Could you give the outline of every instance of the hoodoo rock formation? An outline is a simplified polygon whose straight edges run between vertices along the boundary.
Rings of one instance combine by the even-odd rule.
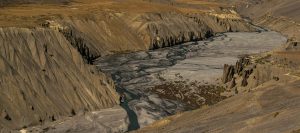
[[[223,83],[226,83],[232,80],[235,73],[235,67],[232,65],[225,64],[223,70],[224,68],[223,73],[223,78],[222,79]]]
[[[248,81],[247,81],[249,77],[253,72],[253,70],[255,67],[255,65],[252,65],[250,66],[251,63],[249,58],[247,57],[243,57],[237,61],[235,66],[231,65],[225,64],[223,70],[223,77],[222,79],[223,83],[226,83],[230,82],[229,87],[229,88],[233,88],[236,84],[236,80],[235,75],[237,76],[241,76],[242,80],[241,81],[241,85],[242,87],[246,87],[248,85]]]

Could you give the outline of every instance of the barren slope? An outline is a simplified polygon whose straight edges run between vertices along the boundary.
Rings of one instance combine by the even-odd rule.
[[[243,16],[252,18],[256,24],[267,27],[273,30],[279,31],[289,37],[296,37],[299,41],[300,31],[300,1],[296,0],[268,0],[246,1],[240,2],[242,1],[237,0],[236,7]]]
[[[99,72],[92,66],[86,65],[77,50],[65,39],[63,35],[55,31],[44,29],[7,28],[6,28],[0,28],[0,77],[0,109],[1,113],[0,124],[0,128],[6,128],[17,129],[43,123],[46,121],[54,121],[64,116],[72,116],[81,111],[88,111],[111,107],[117,104],[117,98],[112,81],[103,74]]]
[[[261,87],[256,91],[233,97],[218,104],[213,106],[177,115],[157,122],[153,125],[139,131],[140,132],[167,132],[171,133],[178,132],[229,132],[227,133],[235,132],[239,132],[243,133],[248,132],[280,132],[289,133],[300,129],[299,118],[300,120],[299,107],[300,109],[299,98],[299,82],[292,82],[287,86],[284,84],[280,84]]]

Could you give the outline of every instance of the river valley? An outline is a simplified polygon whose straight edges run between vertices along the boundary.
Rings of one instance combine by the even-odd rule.
[[[286,42],[286,38],[276,32],[268,31],[269,32],[235,33],[226,33],[218,34],[217,36],[205,41],[191,42],[171,47],[145,52],[140,52],[116,55],[99,58],[95,63],[101,71],[111,75],[117,87],[119,93],[125,93],[127,97],[128,102],[121,104],[125,109],[129,115],[131,124],[129,127],[130,130],[145,126],[161,118],[183,111],[191,109],[187,104],[179,100],[175,100],[171,98],[166,98],[162,97],[149,90],[155,86],[163,84],[169,81],[184,80],[190,82],[195,81],[199,84],[206,85],[215,85],[219,83],[222,73],[224,64],[234,64],[241,55],[254,54],[269,51],[280,46]],[[190,86],[188,90],[182,95],[198,97],[198,99],[203,99],[203,95],[199,94]]]
[[[283,35],[273,31],[266,31],[264,32],[245,32],[221,33],[205,41],[191,42],[155,50],[113,55],[98,58],[94,63],[97,67],[99,71],[106,73],[106,75],[111,76],[115,83],[117,91],[120,95],[125,94],[126,98],[125,102],[116,107],[99,111],[94,111],[90,113],[80,113],[75,117],[71,117],[48,123],[41,126],[33,127],[29,128],[23,131],[44,132],[80,132],[84,131],[95,132],[122,132],[135,130],[146,126],[165,117],[173,115],[181,112],[195,109],[200,107],[214,104],[228,97],[228,95],[224,95],[225,90],[221,83],[221,78],[224,64],[234,64],[241,56],[266,52],[282,46],[287,40]]]
[[[224,133],[241,132],[273,132],[300,133],[300,39],[300,24],[299,13],[300,1],[293,0],[133,0],[11,0],[0,1],[0,133],[121,133],[125,132],[136,133],[187,133],[220,132]]]

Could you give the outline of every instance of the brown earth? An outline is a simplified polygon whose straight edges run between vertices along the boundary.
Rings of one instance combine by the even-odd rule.
[[[242,16],[251,18],[255,24],[279,31],[292,39],[283,50],[274,52],[270,58],[263,55],[253,58],[255,67],[250,67],[253,71],[242,71],[247,74],[236,75],[236,90],[238,95],[209,107],[171,117],[158,122],[140,131],[141,132],[185,132],[200,131],[228,132],[237,131],[241,132],[270,131],[291,132],[299,130],[299,91],[298,53],[297,49],[299,38],[299,2],[295,0],[284,1],[276,0],[265,0],[245,1],[233,0],[219,3],[223,1],[201,0],[152,1],[132,0],[121,1],[115,0],[78,0],[67,3],[63,1],[46,1],[42,3],[34,1],[20,1],[1,2],[0,15],[0,66],[0,86],[1,90],[0,97],[0,130],[20,129],[30,126],[41,124],[48,121],[54,121],[63,117],[75,115],[79,112],[98,110],[111,107],[117,104],[117,97],[112,80],[88,64],[92,64],[97,57],[111,54],[160,48],[179,44],[184,42],[201,40],[213,36],[216,32],[239,31],[255,31],[252,27],[241,18],[233,9],[237,9]]]
[[[181,114],[176,118],[170,117],[157,122],[150,126],[140,130],[139,132],[210,132],[287,132],[291,132],[300,129],[299,120],[299,99],[299,91],[297,87],[299,82],[291,81],[288,86],[284,82],[283,84],[279,83],[271,85],[267,84],[252,92],[232,97],[213,106]],[[166,120],[168,122],[161,123]]]
[[[158,121],[153,124],[136,132],[217,132],[288,132],[286,133],[295,132],[300,129],[299,116],[299,107],[300,109],[299,98],[300,93],[299,88],[300,79],[298,67],[299,57],[290,57],[289,52],[275,52],[272,54],[257,55],[249,57],[250,63],[242,64],[242,70],[235,73],[236,84],[232,90],[235,95],[214,105],[172,116]],[[244,76],[247,72],[249,76]],[[238,70],[236,66],[233,69]],[[243,85],[244,81],[248,83]]]
[[[64,116],[72,116],[81,111],[83,112],[88,111],[111,107],[117,104],[118,97],[114,89],[113,83],[111,79],[106,77],[103,73],[97,71],[94,66],[87,65],[75,48],[73,48],[63,35],[58,32],[46,29],[7,28],[0,28],[0,87],[1,91],[0,96],[0,109],[1,113],[0,124],[2,128],[17,129],[43,123],[46,121],[54,121]]]
[[[298,47],[299,41],[299,1],[295,0],[268,0],[242,1],[238,0],[226,1],[219,0],[231,7],[237,9],[240,14],[253,20],[254,23],[272,30],[278,31],[290,38],[286,45],[283,47],[268,53],[247,56],[249,61],[238,61],[237,64],[231,67],[226,67],[223,77],[226,78],[226,85],[232,92],[235,96],[227,99],[215,105],[184,113],[160,120],[149,126],[136,132],[227,132],[283,132],[290,133],[299,132],[300,127],[299,102],[300,93],[299,88],[300,79],[299,76],[299,51]]]
[[[252,19],[254,23],[280,32],[285,35],[291,38],[294,37],[299,41],[300,33],[300,17],[299,19],[300,12],[299,14],[300,8],[300,1],[296,0],[259,0],[255,1],[251,1],[243,2],[241,5],[241,2],[238,2],[237,7],[240,12],[240,14],[246,17],[248,17]]]
[[[217,103],[223,100],[228,97],[220,95],[226,90],[221,86],[211,85],[204,85],[196,81],[192,81],[176,80],[174,81],[170,81],[160,85],[157,85],[150,89],[150,91],[157,95],[161,98],[164,98],[173,100],[180,101],[188,105],[188,107],[192,109],[196,109],[206,105],[212,105]]]
[[[217,32],[236,31],[255,31],[250,25],[242,20],[238,14],[229,10],[211,12],[212,9],[218,9],[217,3],[204,3],[197,6],[159,1],[155,2],[136,0],[119,1],[115,0],[90,0],[64,1],[50,1],[38,2],[34,0],[27,1],[20,0],[16,1],[2,1],[0,11],[0,73],[0,86],[1,90],[0,97],[0,130],[19,129],[40,124],[50,121],[55,121],[64,117],[75,115],[79,112],[92,111],[111,107],[117,104],[117,95],[114,89],[114,85],[111,79],[91,65],[96,57],[117,53],[153,49],[179,44],[183,42],[200,40],[210,37]]]

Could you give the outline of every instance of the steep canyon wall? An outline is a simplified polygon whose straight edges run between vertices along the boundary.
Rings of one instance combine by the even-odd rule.
[[[48,29],[4,28],[0,28],[0,35],[0,104],[0,127],[4,127],[12,129],[17,129],[43,123],[46,121],[54,121],[63,116],[71,116],[75,115],[79,112],[89,111],[94,110],[111,107],[117,104],[118,97],[114,89],[113,83],[111,79],[106,77],[103,73],[99,72],[92,66],[85,64],[81,56],[77,51],[65,38],[61,33]]]

